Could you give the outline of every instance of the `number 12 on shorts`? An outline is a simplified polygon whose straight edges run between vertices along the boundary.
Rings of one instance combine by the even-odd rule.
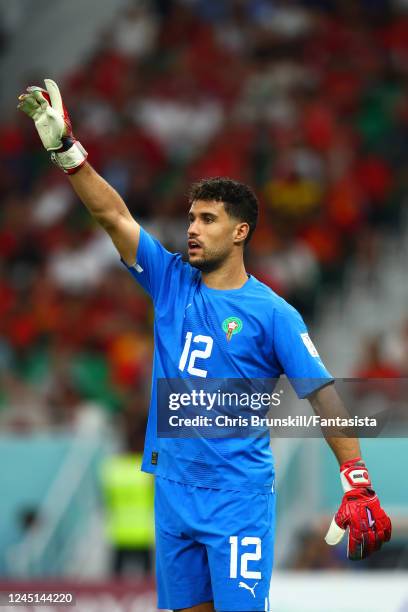
[[[230,536],[229,540],[230,546],[230,578],[237,578],[238,568],[239,546],[244,547],[255,546],[255,552],[241,552],[240,559],[240,576],[246,579],[262,579],[261,571],[253,571],[248,570],[248,562],[260,561],[262,555],[261,546],[261,539],[258,537],[254,537],[248,536],[241,538],[240,543],[237,536]]]

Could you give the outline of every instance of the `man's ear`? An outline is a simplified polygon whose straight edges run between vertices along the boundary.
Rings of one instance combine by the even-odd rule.
[[[234,243],[237,244],[243,244],[245,241],[248,235],[250,228],[249,229],[249,224],[245,222],[240,222],[235,226],[234,235]]]

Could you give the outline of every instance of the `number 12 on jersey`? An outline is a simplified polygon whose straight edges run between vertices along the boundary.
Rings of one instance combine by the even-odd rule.
[[[241,539],[240,544],[242,547],[255,546],[255,552],[245,552],[240,555],[240,576],[246,579],[262,579],[261,571],[252,571],[248,570],[248,562],[253,561],[260,561],[262,553],[261,548],[261,539],[258,537],[252,537],[248,536]],[[230,546],[230,578],[237,578],[238,566],[238,536],[230,536],[229,540]]]
[[[208,359],[211,354],[213,346],[213,339],[209,336],[201,335],[199,334],[192,337],[192,332],[188,331],[186,335],[184,347],[180,359],[178,367],[180,371],[184,371],[189,356],[187,368],[187,372],[193,376],[207,378],[207,370],[195,367],[195,361],[197,358]],[[191,342],[197,343],[201,343],[205,345],[205,349],[193,349],[190,354]]]

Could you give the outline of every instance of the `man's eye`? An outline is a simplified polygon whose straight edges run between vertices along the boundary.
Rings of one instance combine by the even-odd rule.
[[[204,219],[206,223],[210,223],[214,221],[215,220],[211,217],[205,217],[205,219]]]

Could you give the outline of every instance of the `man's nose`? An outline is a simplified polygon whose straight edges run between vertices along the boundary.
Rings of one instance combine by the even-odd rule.
[[[197,236],[198,234],[198,229],[196,221],[192,221],[189,226],[188,229],[188,236]]]

